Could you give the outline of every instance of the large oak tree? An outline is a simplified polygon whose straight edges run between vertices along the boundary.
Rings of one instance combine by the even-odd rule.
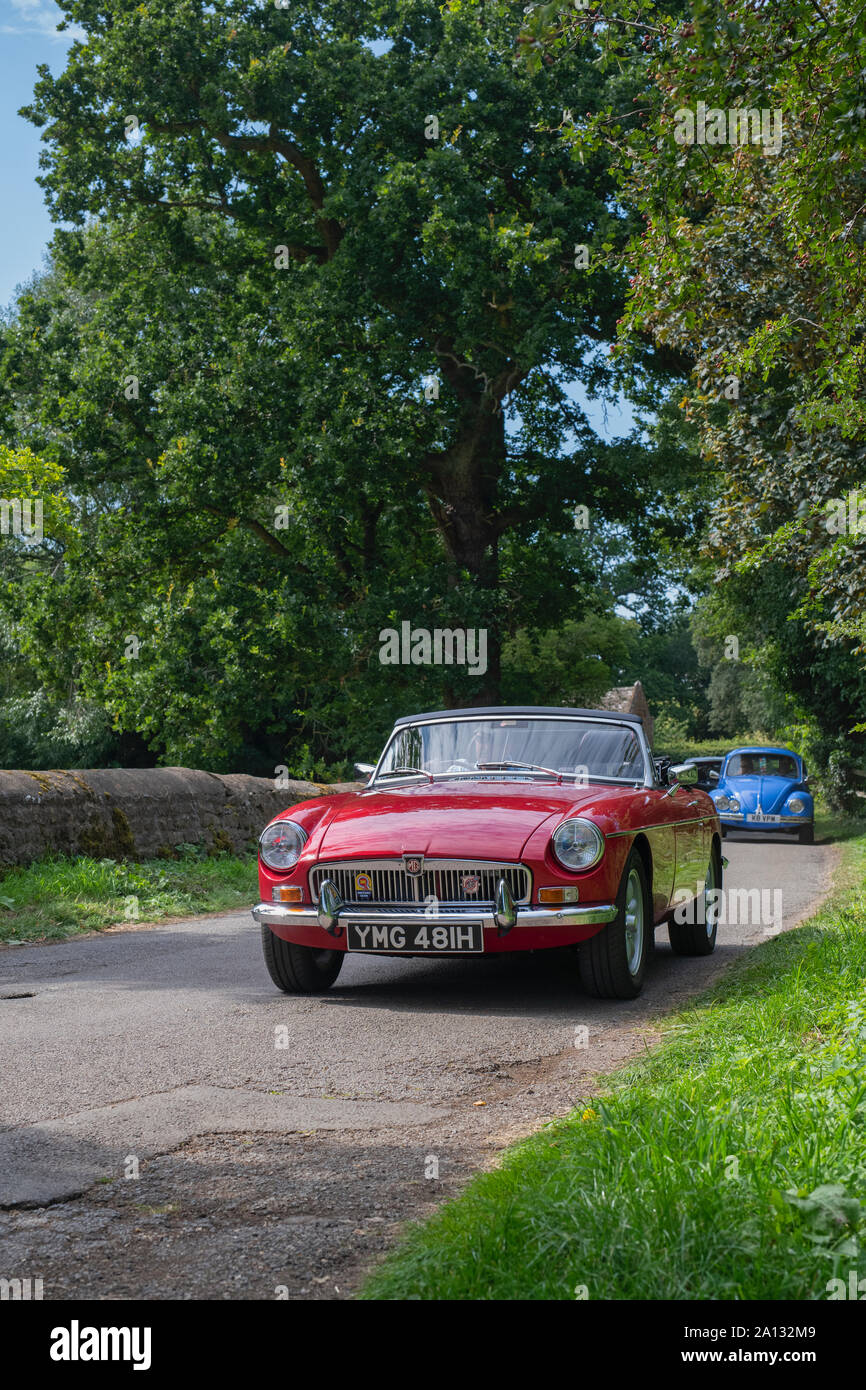
[[[70,494],[83,502],[87,523],[62,575],[31,596],[43,669],[51,666],[51,626],[59,623],[92,692],[169,754],[207,759],[270,728],[284,740],[288,709],[303,712],[307,734],[324,718],[333,750],[360,674],[368,690],[354,717],[383,721],[410,679],[416,696],[483,701],[498,697],[502,639],[525,624],[577,616],[592,602],[590,562],[570,519],[575,503],[588,507],[593,524],[664,521],[660,461],[641,445],[603,446],[566,387],[604,388],[624,277],[600,265],[604,247],[622,243],[630,229],[602,150],[581,162],[564,136],[572,111],[603,106],[607,80],[580,46],[553,67],[530,71],[519,52],[520,12],[510,5],[475,2],[448,10],[430,2],[249,4],[234,0],[158,5],[68,0],[63,9],[86,33],[57,78],[43,69],[29,115],[44,130],[43,183],[58,222],[54,275],[24,298],[6,334],[3,398],[9,432],[66,467]],[[490,634],[486,678],[454,671],[375,671],[379,628],[404,619],[428,626],[484,626]],[[122,636],[143,628],[150,636],[136,665],[117,659]]]

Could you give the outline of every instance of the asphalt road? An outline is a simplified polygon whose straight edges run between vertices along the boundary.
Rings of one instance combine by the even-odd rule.
[[[47,1298],[343,1298],[408,1220],[425,1215],[495,1157],[503,1145],[593,1094],[596,1078],[652,1043],[657,1017],[701,989],[747,948],[806,918],[828,889],[835,853],[831,845],[731,835],[726,841],[726,889],[762,889],[763,902],[738,895],[737,922],[721,926],[715,955],[701,959],[676,958],[661,930],[651,973],[641,999],[628,1003],[591,1000],[582,993],[568,953],[439,961],[352,957],[328,996],[312,999],[286,997],[273,988],[262,961],[258,929],[246,913],[110,933],[45,946],[0,948],[0,1277],[41,1278]]]

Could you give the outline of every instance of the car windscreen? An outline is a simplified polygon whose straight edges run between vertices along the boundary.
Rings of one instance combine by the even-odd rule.
[[[436,775],[464,775],[481,772],[496,773],[496,764],[511,765],[502,769],[508,776],[521,774],[516,764],[529,765],[522,770],[547,769],[585,781],[593,778],[628,781],[644,781],[645,771],[643,751],[634,730],[629,726],[591,721],[521,717],[446,720],[397,729],[377,775],[381,777],[400,768],[418,769]]]
[[[745,752],[732,755],[727,762],[726,777],[736,777],[752,775],[763,776],[775,776],[797,781],[799,774],[797,761],[793,756],[782,753]]]

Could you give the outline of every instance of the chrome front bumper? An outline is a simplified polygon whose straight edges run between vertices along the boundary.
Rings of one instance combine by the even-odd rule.
[[[482,923],[483,929],[501,929],[493,905],[478,910],[441,908],[428,916],[424,910],[372,907],[368,909],[344,906],[337,911],[336,918],[339,923],[414,925],[427,919],[433,925],[461,925],[469,921]],[[569,905],[559,909],[516,906],[514,926],[537,928],[603,925],[615,919],[617,908],[614,904]],[[262,925],[276,926],[323,927],[316,905],[293,905],[261,901],[252,911],[253,918]]]

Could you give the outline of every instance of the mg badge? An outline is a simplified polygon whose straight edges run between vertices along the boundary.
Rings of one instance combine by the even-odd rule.
[[[423,871],[424,859],[424,855],[403,855],[404,868],[407,874],[415,878],[420,877]]]
[[[477,894],[481,883],[480,876],[476,874],[464,874],[462,877],[462,890],[464,894],[468,896]]]

